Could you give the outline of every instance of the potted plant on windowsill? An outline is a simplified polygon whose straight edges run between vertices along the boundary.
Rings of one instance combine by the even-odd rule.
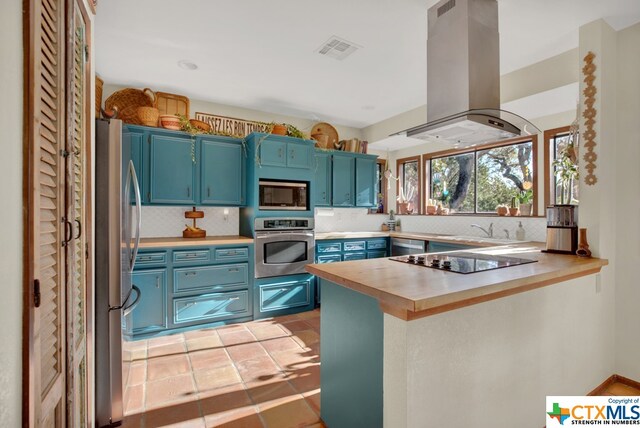
[[[532,207],[533,193],[532,189],[522,191],[518,196],[518,198],[520,205],[520,216],[528,216],[532,215]]]
[[[519,205],[518,198],[515,196],[513,196],[511,201],[511,205],[509,209],[509,215],[512,216],[518,216],[519,214]]]

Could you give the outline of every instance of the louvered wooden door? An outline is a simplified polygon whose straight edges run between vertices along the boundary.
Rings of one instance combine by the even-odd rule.
[[[66,392],[65,307],[65,248],[61,245],[71,232],[69,223],[65,222],[65,192],[64,154],[66,137],[65,128],[65,9],[63,0],[36,0],[30,2],[29,20],[30,28],[29,101],[29,109],[32,115],[29,132],[29,233],[30,264],[29,269],[29,321],[28,325],[30,341],[27,382],[29,397],[29,426],[62,427],[66,422],[65,396]]]
[[[90,118],[86,117],[89,86],[85,60],[86,15],[81,13],[76,0],[69,1],[69,8],[64,0],[30,0],[28,15],[29,52],[25,85],[28,114],[26,174],[27,217],[26,238],[28,243],[27,276],[27,292],[25,296],[25,323],[24,406],[24,425],[32,427],[83,427],[88,423],[87,352],[87,279],[90,269],[86,256],[88,226],[85,221],[90,215],[87,193],[89,130]]]
[[[89,130],[87,97],[90,84],[87,68],[87,54],[86,33],[87,23],[77,0],[73,0],[69,8],[69,20],[67,54],[67,98],[68,126],[66,163],[67,167],[67,209],[66,216],[72,224],[72,236],[70,241],[66,243],[67,271],[67,324],[67,426],[82,427],[86,426],[88,401],[87,386],[87,309],[92,306],[87,304],[87,272],[88,244],[87,240],[89,204],[87,193],[88,161],[87,154]]]

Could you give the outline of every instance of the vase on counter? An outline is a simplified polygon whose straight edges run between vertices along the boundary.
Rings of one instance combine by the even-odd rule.
[[[591,257],[592,252],[590,251],[589,246],[587,239],[587,228],[579,228],[579,239],[578,248],[575,254],[581,257]]]

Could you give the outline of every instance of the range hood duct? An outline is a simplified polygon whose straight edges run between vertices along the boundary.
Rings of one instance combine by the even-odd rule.
[[[428,10],[427,71],[427,123],[401,132],[406,136],[420,139],[447,141],[455,145],[469,146],[540,132],[535,126],[518,115],[500,109],[500,79],[498,17],[498,5],[496,0],[442,0]]]

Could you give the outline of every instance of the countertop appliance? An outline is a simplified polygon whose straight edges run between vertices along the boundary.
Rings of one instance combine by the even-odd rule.
[[[467,274],[503,268],[536,262],[536,260],[494,255],[463,252],[451,252],[444,254],[414,254],[389,258],[392,260],[420,267],[425,267],[458,273]]]
[[[427,246],[425,241],[421,240],[417,240],[401,238],[391,238],[391,256],[399,256],[406,255],[423,253],[427,251]]]
[[[305,211],[309,210],[309,183],[302,181],[285,181],[260,179],[259,182],[259,210]]]
[[[305,266],[314,262],[315,252],[314,218],[257,218],[254,223],[255,229],[255,278],[261,278],[306,273]]]
[[[546,250],[547,252],[567,254],[575,254],[577,250],[578,238],[578,230],[577,207],[573,205],[553,205],[546,208],[547,218],[547,227]]]
[[[140,239],[141,215],[141,197],[135,168],[130,156],[131,150],[129,133],[123,130],[122,121],[97,119],[96,124],[96,167],[95,171],[96,187],[95,246],[96,250],[95,281],[95,356],[96,360],[95,405],[96,427],[119,426],[123,418],[122,340],[130,326],[127,314],[134,308],[141,297],[140,289],[131,283],[131,279]]]

